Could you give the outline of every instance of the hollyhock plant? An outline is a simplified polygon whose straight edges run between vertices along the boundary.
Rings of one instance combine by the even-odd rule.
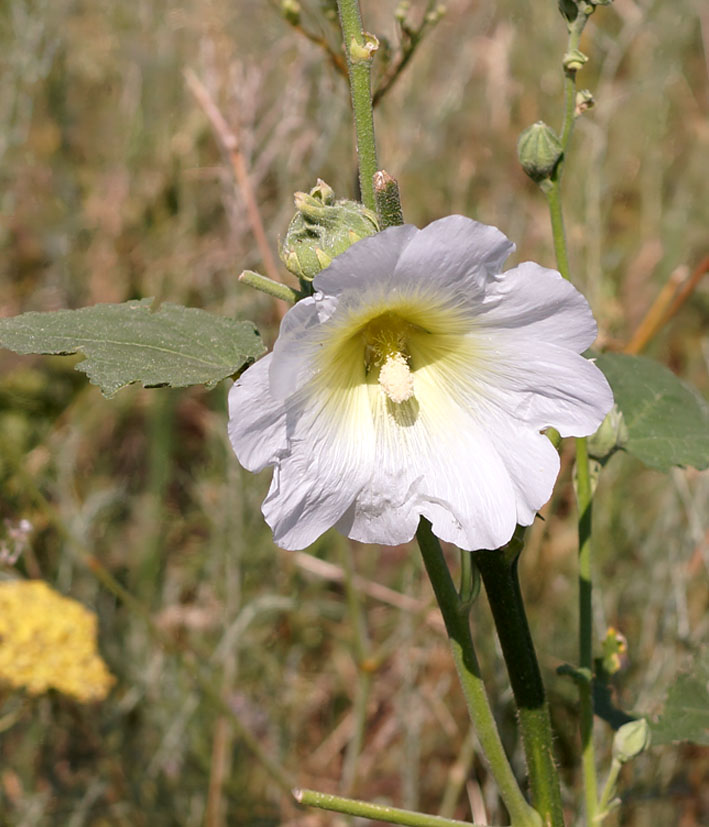
[[[515,246],[497,229],[454,214],[420,230],[410,225],[392,227],[356,243],[313,279],[314,295],[297,303],[285,316],[273,352],[246,370],[229,392],[229,436],[240,463],[251,472],[274,466],[273,482],[262,509],[278,544],[287,549],[305,548],[333,525],[355,541],[397,545],[413,538],[421,516],[429,519],[437,536],[468,550],[497,548],[509,541],[517,524],[529,525],[551,493],[560,466],[557,452],[542,430],[554,426],[563,437],[593,434],[612,405],[612,393],[601,371],[580,355],[595,339],[597,327],[584,297],[557,273],[529,261],[503,273],[501,267]]]

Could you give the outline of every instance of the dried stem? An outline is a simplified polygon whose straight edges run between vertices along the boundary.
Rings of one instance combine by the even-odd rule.
[[[705,256],[694,269],[691,275],[685,282],[679,282],[674,272],[662,288],[628,343],[624,348],[624,352],[630,354],[639,354],[654,337],[676,314],[688,299],[709,270],[709,256]]]
[[[208,90],[192,70],[186,70],[184,74],[187,85],[209,120],[219,141],[229,158],[233,172],[245,202],[249,222],[268,276],[273,280],[282,281],[277,263],[269,245],[258,205],[248,172],[245,159],[240,149],[238,137],[234,129],[230,127]]]

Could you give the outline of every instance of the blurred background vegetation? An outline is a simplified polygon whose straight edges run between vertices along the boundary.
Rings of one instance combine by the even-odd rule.
[[[338,825],[334,815],[300,811],[244,742],[243,727],[298,785],[500,824],[507,818],[470,733],[442,628],[415,547],[361,547],[328,533],[306,556],[276,550],[258,511],[269,481],[240,471],[226,439],[226,382],[213,392],[127,389],[108,401],[74,369],[75,358],[20,358],[3,351],[0,355],[0,551],[4,577],[41,578],[98,613],[100,650],[116,680],[106,700],[88,705],[53,691],[37,697],[5,688],[0,694],[0,825]],[[352,197],[355,177],[347,87],[322,49],[291,27],[274,5],[256,0],[6,0],[0,8],[0,313],[4,315],[151,296],[254,320],[271,343],[282,307],[236,283],[241,269],[264,267],[231,166],[185,80],[184,70],[195,72],[237,135],[273,251],[292,214],[292,193],[325,178],[341,197]],[[578,77],[598,104],[579,121],[566,171],[565,210],[576,284],[588,295],[600,322],[602,346],[623,346],[666,281],[683,279],[709,251],[709,10],[704,0],[619,0],[594,15],[581,47],[592,59]],[[559,126],[565,30],[554,0],[446,0],[447,11],[376,111],[381,164],[400,180],[406,219],[419,225],[456,211],[499,226],[518,244],[512,263],[529,258],[554,267],[545,203],[516,163],[516,136],[535,119]],[[606,468],[597,495],[596,627],[599,640],[611,624],[628,637],[628,654],[617,680],[617,699],[627,710],[656,712],[670,683],[708,636],[709,476],[688,469],[663,476],[619,455]],[[574,687],[553,670],[575,656],[575,526],[568,451],[554,502],[534,528],[522,564],[530,616],[551,701],[569,812],[580,810]],[[709,823],[709,751],[688,745],[656,748],[623,771],[623,809],[609,824],[690,826]],[[709,292],[705,281],[645,350],[707,392]],[[472,613],[476,639],[505,742],[523,776],[512,702],[483,596]],[[365,25],[396,49],[395,4],[363,1]],[[329,1],[303,0],[303,24],[338,46]],[[609,730],[598,723],[601,758],[609,760]],[[420,20],[424,0],[411,0],[410,18]]]

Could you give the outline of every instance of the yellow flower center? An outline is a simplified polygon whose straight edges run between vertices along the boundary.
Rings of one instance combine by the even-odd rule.
[[[386,312],[370,321],[363,329],[362,333],[365,344],[364,358],[367,371],[378,370],[378,380],[381,388],[389,399],[397,405],[414,397],[414,379],[410,366],[410,357],[407,346],[407,336],[414,327],[395,314]]]

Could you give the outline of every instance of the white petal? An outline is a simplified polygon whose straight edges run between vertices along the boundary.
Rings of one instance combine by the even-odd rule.
[[[369,411],[361,409],[362,393],[355,393],[347,400],[328,395],[315,382],[288,400],[288,450],[277,462],[271,487],[263,506],[264,516],[273,530],[275,543],[286,549],[302,549],[309,545],[330,527],[335,525],[356,497],[365,481],[372,462],[372,445],[362,437],[360,425],[369,415]]]
[[[517,342],[504,342],[499,334],[494,354],[488,354],[486,368],[479,369],[475,377],[479,393],[517,421],[538,430],[554,427],[564,436],[587,436],[595,431],[613,403],[612,391],[602,373],[592,362],[565,348],[532,340],[523,347]]]
[[[510,539],[516,523],[515,484],[485,429],[447,396],[441,396],[435,366],[416,372],[417,396],[423,404],[405,403],[397,409],[382,395],[371,433],[376,449],[369,477],[353,505],[337,526],[356,541],[398,544],[413,538],[421,514],[432,520],[436,536],[469,549],[495,548]],[[401,420],[398,424],[392,416],[393,411]]]
[[[286,313],[282,321],[278,338],[273,349],[274,358],[270,367],[270,379],[273,396],[283,400],[308,382],[317,370],[315,359],[320,338],[320,320],[315,298],[309,297],[300,301]]]
[[[558,452],[546,436],[517,426],[515,422],[497,416],[487,423],[487,430],[506,468],[514,487],[517,511],[516,522],[521,525],[529,525],[534,521],[537,511],[549,500],[559,471],[560,463]]]
[[[344,293],[362,293],[373,287],[386,290],[392,288],[395,269],[401,253],[413,238],[422,232],[412,225],[404,225],[389,228],[372,236],[360,240],[334,259],[330,266],[315,277],[313,285],[316,290],[330,296],[340,297]]]
[[[395,276],[396,282],[403,285],[416,284],[439,291],[443,289],[447,295],[454,296],[463,303],[476,302],[489,277],[500,273],[503,263],[514,249],[514,244],[498,229],[458,215],[453,215],[433,222],[414,236],[402,252],[397,265]]]
[[[556,343],[580,353],[592,344],[597,334],[597,327],[586,299],[556,271],[544,268],[532,262],[525,262],[503,274],[488,286],[476,326],[488,330],[491,336],[496,336],[499,330],[512,332],[517,331],[520,335],[533,337],[542,342]]]
[[[286,447],[286,414],[283,403],[273,398],[269,388],[269,370],[272,360],[272,354],[268,354],[246,370],[233,385],[229,393],[228,401],[229,409],[229,422],[228,431],[230,440],[239,461],[249,471],[258,472],[274,461],[278,454]]]

